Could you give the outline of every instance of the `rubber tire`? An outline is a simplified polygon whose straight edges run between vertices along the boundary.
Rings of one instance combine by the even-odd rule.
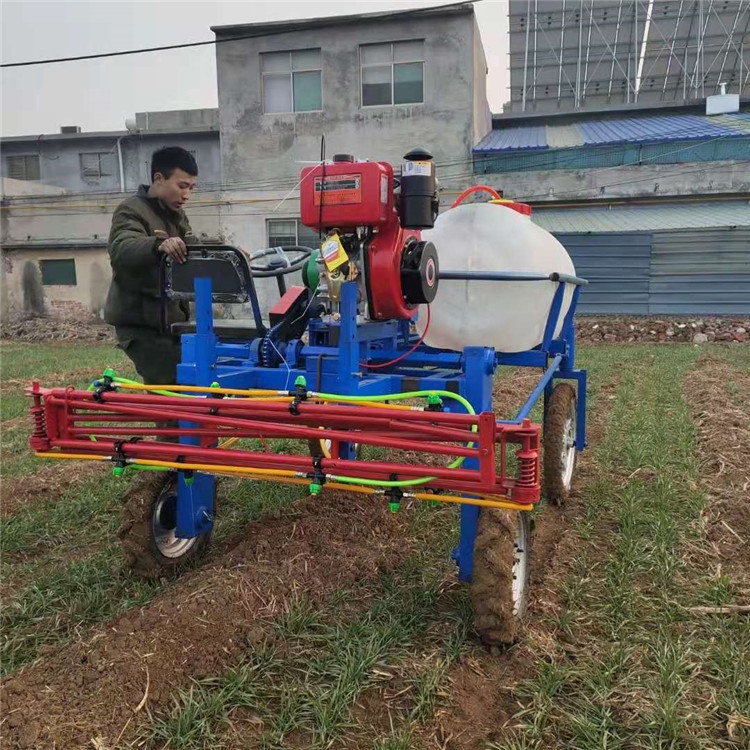
[[[132,480],[122,499],[122,522],[117,532],[120,539],[126,565],[134,576],[145,579],[153,579],[178,575],[190,562],[199,558],[206,552],[211,540],[213,529],[201,535],[196,542],[182,556],[174,558],[164,556],[157,547],[153,532],[153,516],[155,505],[164,492],[176,491],[177,474],[171,472],[140,472]],[[214,516],[216,512],[216,496],[214,496]]]
[[[567,501],[570,491],[570,487],[566,488],[563,481],[563,473],[560,460],[563,448],[565,425],[572,404],[575,408],[577,398],[575,389],[569,383],[559,383],[555,387],[550,398],[544,425],[542,442],[543,446],[543,494],[550,503],[560,506]],[[573,470],[575,473],[575,462]]]
[[[491,647],[503,647],[513,644],[517,637],[520,621],[527,610],[531,548],[531,527],[528,513],[489,508],[483,508],[480,512],[474,548],[473,575],[470,594],[473,606],[475,628],[482,642]],[[518,611],[514,613],[512,588],[515,557],[515,544],[518,523],[523,524],[527,546],[525,571],[521,599]]]

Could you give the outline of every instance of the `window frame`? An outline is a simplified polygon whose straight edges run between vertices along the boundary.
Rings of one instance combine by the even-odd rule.
[[[99,180],[103,178],[116,176],[114,167],[114,163],[110,173],[102,173],[102,161],[103,157],[108,158],[114,158],[113,152],[98,152],[79,152],[80,175],[82,180]],[[83,163],[83,158],[86,156],[96,156],[98,165],[98,175],[86,174],[86,169]]]
[[[33,153],[29,154],[7,154],[5,157],[6,161],[5,166],[6,176],[10,179],[16,179],[20,181],[41,181],[41,157],[39,153]],[[24,177],[20,178],[11,176],[11,172],[10,161],[13,159],[23,159],[24,169]],[[33,178],[26,176],[28,174],[27,165],[27,160],[35,158],[38,177]]]
[[[268,247],[276,247],[279,245],[271,243],[271,225],[275,222],[295,222],[295,245],[300,246],[300,226],[304,226],[298,217],[280,217],[266,218],[266,240],[268,244]],[[312,229],[304,227],[314,234],[317,234]]]
[[[38,260],[42,284],[44,286],[57,286],[76,287],[78,286],[77,277],[77,272],[75,258],[46,258]],[[55,264],[68,262],[72,264],[72,282],[54,283],[49,281],[45,281],[45,277],[44,264],[49,263]]]
[[[270,50],[259,53],[260,62],[259,67],[261,79],[261,107],[263,115],[302,114],[324,111],[323,88],[323,77],[322,72],[323,64],[322,47],[307,47],[307,48],[287,50]],[[320,95],[321,105],[319,109],[305,110],[294,110],[294,73],[310,73],[316,72],[320,74]],[[288,75],[290,84],[290,99],[291,109],[279,112],[266,112],[266,91],[265,78],[270,75],[277,76]],[[320,54],[319,68],[307,68],[295,70],[293,66],[293,53],[316,51]],[[288,54],[289,58],[289,71],[272,71],[264,72],[263,67],[263,55]]]
[[[382,107],[407,107],[425,105],[425,69],[424,38],[405,39],[387,42],[368,43],[359,45],[359,78],[360,108],[367,109]],[[391,86],[391,104],[364,104],[364,91],[363,70],[368,67],[383,67],[389,63],[376,63],[364,64],[362,50],[368,47],[384,46],[390,44],[391,52],[390,66],[391,70],[390,82]],[[414,64],[419,62],[422,66],[422,100],[418,102],[402,103],[394,103],[395,83],[394,66],[404,64]],[[422,42],[422,60],[406,60],[395,62],[394,57],[394,44]]]

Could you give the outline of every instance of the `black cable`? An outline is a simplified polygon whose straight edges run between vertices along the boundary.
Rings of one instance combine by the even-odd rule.
[[[296,25],[302,28],[308,26],[307,22],[291,19],[284,27],[273,30],[267,29],[250,34],[233,36],[228,38],[206,41],[177,44],[104,53],[84,55],[0,64],[0,68],[22,67],[56,63],[125,56],[153,52],[213,45],[250,39],[286,34]],[[389,12],[385,15],[386,20],[407,14],[419,15],[421,11],[432,11],[436,8],[411,9]],[[343,16],[315,20],[325,21],[325,26],[338,26],[351,22],[351,17]],[[459,2],[437,7],[443,9],[457,7],[463,4]]]
[[[323,213],[323,208],[325,192],[325,149],[326,145],[325,140],[325,135],[324,132],[321,136],[321,151],[320,155],[321,171],[321,185],[319,211],[319,236],[322,244],[324,239],[323,222],[322,223]],[[313,196],[315,192],[315,186],[313,183]]]

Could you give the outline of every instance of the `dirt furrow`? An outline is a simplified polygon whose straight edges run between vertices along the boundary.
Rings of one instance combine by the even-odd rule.
[[[701,465],[702,484],[707,494],[708,501],[702,517],[707,539],[723,572],[728,573],[741,589],[750,594],[750,373],[716,357],[704,356],[686,376],[685,390],[698,435],[698,454]]]
[[[471,750],[502,737],[504,726],[521,707],[514,691],[518,682],[532,674],[535,662],[541,657],[554,654],[565,648],[546,620],[562,607],[558,585],[567,575],[569,563],[576,551],[577,539],[573,527],[575,520],[581,517],[585,507],[586,487],[593,481],[594,471],[591,453],[585,450],[578,458],[573,490],[564,508],[546,504],[535,520],[533,536],[530,600],[525,622],[526,633],[519,643],[502,655],[491,655],[479,646],[448,673],[450,699],[423,732],[425,743],[457,750]],[[587,438],[590,446],[597,445],[607,428],[619,378],[608,381],[600,386],[594,406],[588,410]]]
[[[405,538],[406,514],[390,515],[384,503],[333,493],[318,499],[304,499],[279,518],[253,523],[245,540],[216,562],[179,580],[149,606],[82,635],[81,640],[52,653],[8,678],[2,686],[3,733],[10,747],[85,747],[97,736],[109,748],[121,734],[124,741],[148,716],[149,711],[167,710],[170,693],[193,679],[222,674],[244,651],[268,637],[268,623],[281,610],[285,599],[297,591],[318,602],[336,590],[355,587],[362,581],[377,579],[378,572],[393,568],[409,551],[412,540]]]

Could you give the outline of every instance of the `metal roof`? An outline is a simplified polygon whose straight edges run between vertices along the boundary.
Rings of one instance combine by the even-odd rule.
[[[716,202],[706,201],[675,204],[652,205],[601,206],[581,208],[534,208],[531,219],[538,225],[550,232],[599,232],[608,233],[739,226],[750,227],[750,201],[736,201]]]
[[[487,152],[511,150],[548,148],[545,125],[529,125],[522,127],[512,127],[492,130],[474,149],[475,152]]]
[[[583,117],[579,121],[543,125],[537,122],[506,127],[495,127],[474,149],[474,153],[488,153],[529,149],[558,148],[568,148],[587,145],[602,145],[683,141],[688,140],[709,140],[717,138],[727,138],[750,135],[750,112],[714,116],[699,115],[687,113],[631,116],[601,116],[595,120]]]

